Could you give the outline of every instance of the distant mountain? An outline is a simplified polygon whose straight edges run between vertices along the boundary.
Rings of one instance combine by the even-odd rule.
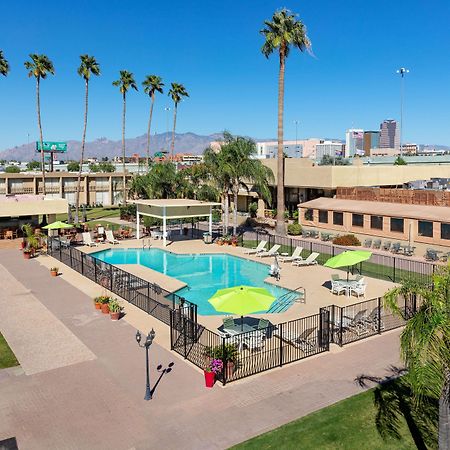
[[[206,136],[189,133],[176,134],[175,139],[175,153],[184,153],[201,154],[209,146],[210,142],[221,139],[222,134],[218,133]],[[101,158],[106,157],[110,158],[121,155],[121,140],[115,141],[103,137],[86,143],[85,152],[86,158],[93,157]],[[0,159],[8,160],[29,161],[40,157],[35,151],[35,142],[29,144],[25,144],[0,151]],[[128,157],[135,153],[145,156],[147,138],[146,134],[135,138],[126,139],[126,151]],[[164,133],[151,136],[151,154],[163,150],[170,150],[171,133]],[[67,160],[79,160],[81,141],[67,141],[68,145],[67,154],[62,154],[60,159]]]

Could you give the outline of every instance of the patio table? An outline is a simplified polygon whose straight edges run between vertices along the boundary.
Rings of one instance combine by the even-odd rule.
[[[352,287],[356,286],[358,282],[355,280],[348,280],[350,281],[344,280],[338,280],[339,284],[340,284],[345,288],[346,296],[349,297],[350,295],[350,291]]]
[[[232,328],[223,328],[224,332],[229,334],[233,336],[247,332],[254,331],[255,331],[255,328],[249,325],[244,323],[243,325],[237,324]]]

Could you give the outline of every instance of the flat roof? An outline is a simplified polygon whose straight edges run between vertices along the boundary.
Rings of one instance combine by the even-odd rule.
[[[220,203],[214,202],[205,202],[197,200],[185,199],[149,199],[147,200],[129,200],[129,203],[132,203],[151,206],[164,207],[168,208],[173,207],[201,206],[220,206]]]
[[[68,209],[68,200],[61,198],[51,198],[40,195],[35,195],[24,194],[20,195],[0,195],[0,217],[18,217],[36,215],[66,213]]]
[[[448,207],[419,205],[369,201],[353,200],[339,199],[322,197],[297,205],[302,208],[320,209],[325,210],[336,211],[394,217],[399,217],[415,219],[420,219],[439,222],[450,222],[450,208]]]

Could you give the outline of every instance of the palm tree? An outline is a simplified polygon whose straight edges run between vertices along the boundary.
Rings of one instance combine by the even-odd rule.
[[[52,61],[45,55],[29,54],[31,61],[27,61],[23,64],[28,71],[28,76],[30,77],[34,76],[36,80],[36,94],[37,114],[39,131],[41,152],[41,165],[42,173],[43,193],[44,197],[46,193],[45,182],[45,166],[43,142],[43,135],[40,110],[40,80],[46,78],[48,73],[54,75],[54,67]]]
[[[10,69],[8,61],[5,58],[2,50],[0,50],[0,74],[6,77]]]
[[[84,158],[84,154],[88,114],[88,104],[89,82],[91,75],[98,76],[100,75],[100,68],[94,56],[84,55],[80,55],[81,62],[77,72],[85,81],[85,102],[84,123],[81,147],[80,160],[76,192],[75,211],[75,223],[78,223],[79,217],[79,197],[81,185],[81,175]]]
[[[433,283],[432,288],[408,281],[388,292],[385,296],[386,305],[397,315],[404,317],[406,312],[399,305],[398,298],[420,300],[420,304],[416,313],[407,323],[401,335],[401,354],[408,371],[407,378],[418,405],[427,398],[434,398],[439,400],[439,432],[438,441],[440,450],[450,450],[450,265],[439,270],[433,276]]]
[[[156,75],[148,75],[142,83],[144,88],[144,92],[151,98],[151,102],[149,115],[147,135],[146,160],[146,171],[148,174],[149,170],[150,146],[151,126],[155,96],[155,92],[163,93],[163,89],[164,83],[162,82],[162,78]]]
[[[174,103],[174,110],[173,127],[171,145],[171,158],[173,159],[174,154],[175,136],[176,125],[177,113],[177,108],[178,104],[182,99],[184,97],[189,97],[188,93],[183,85],[178,83],[171,83],[171,88],[168,94],[172,99]]]
[[[277,178],[277,222],[276,229],[279,234],[286,235],[286,228],[284,215],[285,207],[284,182],[283,122],[284,102],[285,63],[292,47],[296,48],[302,52],[311,50],[311,45],[310,41],[306,33],[306,27],[297,17],[285,8],[274,13],[271,21],[264,21],[266,27],[260,31],[265,40],[261,50],[267,59],[278,48],[279,60],[278,93],[278,125]]]
[[[123,185],[123,204],[126,205],[126,184],[125,161],[126,152],[125,149],[125,133],[126,111],[126,94],[130,88],[138,90],[136,83],[134,79],[133,73],[129,72],[125,70],[121,70],[119,79],[113,82],[113,86],[119,87],[120,93],[122,94],[123,102],[122,127],[122,151]]]

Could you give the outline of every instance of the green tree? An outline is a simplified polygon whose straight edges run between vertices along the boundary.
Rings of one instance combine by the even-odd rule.
[[[85,87],[85,100],[84,121],[80,155],[80,159],[75,200],[75,223],[78,223],[79,219],[79,208],[81,184],[81,175],[84,158],[85,144],[87,127],[88,117],[88,107],[89,85],[91,75],[98,76],[100,75],[100,67],[95,58],[95,57],[85,54],[80,56],[80,65],[77,70],[78,75],[84,79]]]
[[[95,173],[96,173],[100,172],[100,168],[98,164],[94,163],[90,163],[88,167],[90,172]]]
[[[34,160],[27,163],[27,170],[32,171],[39,169],[41,165],[38,161],[34,161]]]
[[[402,157],[400,156],[398,156],[394,162],[394,165],[407,165],[407,164],[406,160]]]
[[[151,127],[155,97],[155,92],[163,93],[163,89],[164,83],[162,82],[162,78],[156,75],[148,75],[142,83],[144,90],[145,94],[149,95],[150,99],[151,99],[149,115],[147,134],[146,159],[146,172],[148,173],[150,166],[149,167],[150,159],[150,147]]]
[[[173,125],[171,145],[171,154],[172,160],[174,155],[175,135],[177,115],[177,108],[179,103],[183,97],[190,97],[187,91],[183,85],[178,83],[171,83],[171,88],[168,94],[172,99],[174,103],[174,108]]]
[[[10,67],[8,62],[4,56],[3,52],[4,51],[0,50],[0,74],[6,77],[10,70]]]
[[[43,142],[43,133],[41,120],[40,103],[40,83],[41,79],[46,79],[48,74],[54,75],[54,67],[52,62],[46,55],[30,54],[30,61],[27,61],[23,64],[28,72],[28,77],[35,77],[36,81],[36,96],[37,114],[41,152],[41,163],[43,191],[44,197],[46,193],[45,182],[45,164]]]
[[[319,165],[337,165],[335,166],[349,165],[350,163],[348,159],[345,159],[340,156],[336,157],[335,157],[328,155],[323,155],[322,159],[320,160]]]
[[[401,305],[408,304],[406,300],[419,301],[418,311],[407,323],[401,335],[401,355],[409,372],[406,376],[416,401],[420,405],[425,399],[430,398],[439,399],[439,424],[438,441],[440,450],[448,450],[450,446],[450,265],[440,269],[434,274],[432,287],[421,285],[413,281],[404,281],[402,285],[391,290],[385,295],[385,303],[397,316],[404,317],[406,312]],[[402,297],[405,301],[397,301]]]
[[[127,92],[131,89],[138,90],[134,77],[133,73],[129,72],[125,70],[121,70],[119,79],[113,82],[112,85],[118,87],[120,92],[122,95],[123,104],[122,121],[122,164],[123,176],[122,181],[123,185],[122,194],[123,199],[122,200],[124,205],[126,205],[126,181],[125,160],[126,156],[125,141],[126,110],[126,96]]]
[[[110,173],[115,172],[115,165],[110,162],[102,161],[98,164],[99,171],[106,173]]]
[[[311,50],[311,44],[305,26],[297,17],[285,8],[274,13],[271,21],[265,21],[265,27],[261,31],[265,41],[262,47],[262,52],[267,59],[275,50],[278,50],[279,62],[278,91],[278,148],[277,155],[278,159],[277,164],[277,224],[276,229],[279,234],[286,235],[286,226],[284,216],[285,206],[284,183],[284,159],[283,146],[284,136],[283,125],[284,103],[285,65],[286,59],[289,55],[291,47],[296,48],[302,52]]]
[[[12,166],[7,166],[5,169],[5,173],[20,173],[20,169],[19,167],[15,165],[10,165]]]
[[[67,165],[67,171],[70,172],[80,172],[80,162],[76,161],[69,161]]]

